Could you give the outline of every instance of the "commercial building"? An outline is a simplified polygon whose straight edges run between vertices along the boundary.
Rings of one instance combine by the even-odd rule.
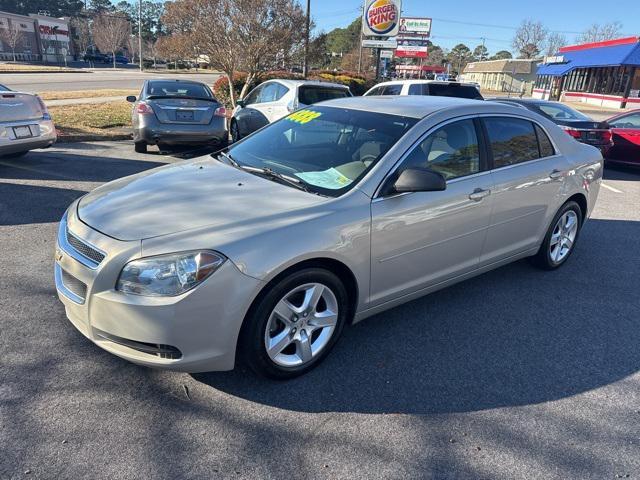
[[[535,87],[533,93],[534,98],[583,102],[595,105],[618,108],[640,108],[640,37],[633,36],[614,40],[563,47],[555,56],[549,57],[538,67]]]
[[[71,61],[71,39],[68,19],[32,14],[26,16],[0,11],[0,28],[5,30],[14,29],[19,31],[15,47],[16,61],[62,63],[66,59]],[[0,61],[12,61],[14,58],[11,46],[0,34]]]
[[[530,59],[505,59],[501,60],[493,60],[474,62],[467,64],[463,71],[463,80],[473,82],[479,83],[482,89],[504,92],[519,93],[523,91],[527,94],[531,93],[536,77],[536,67],[540,60]]]

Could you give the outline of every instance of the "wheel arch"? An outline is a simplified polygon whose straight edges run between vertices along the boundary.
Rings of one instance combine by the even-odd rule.
[[[570,201],[576,202],[580,208],[581,212],[581,223],[583,224],[587,217],[588,213],[588,204],[586,196],[582,193],[576,193],[567,199],[560,208]]]

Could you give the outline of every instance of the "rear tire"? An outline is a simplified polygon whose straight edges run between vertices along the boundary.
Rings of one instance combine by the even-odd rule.
[[[566,262],[574,250],[578,240],[583,221],[581,208],[575,201],[569,201],[562,206],[556,214],[553,219],[537,254],[530,259],[532,264],[544,270],[553,270],[558,268]]]
[[[139,141],[141,142],[135,142],[134,144],[134,148],[135,152],[140,153],[147,153],[147,143],[143,141]]]
[[[238,344],[239,358],[258,374],[272,378],[284,380],[296,377],[305,373],[317,366],[326,356],[337,342],[349,314],[349,301],[347,292],[343,284],[335,274],[320,268],[308,268],[290,274],[271,287],[258,301],[253,307],[245,320]]]

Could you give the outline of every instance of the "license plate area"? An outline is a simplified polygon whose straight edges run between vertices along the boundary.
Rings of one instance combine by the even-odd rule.
[[[33,134],[29,126],[27,125],[23,126],[13,127],[13,131],[16,139],[18,139],[29,138],[33,136]]]
[[[191,110],[177,110],[176,113],[176,120],[179,121],[193,121],[194,119],[194,112]]]

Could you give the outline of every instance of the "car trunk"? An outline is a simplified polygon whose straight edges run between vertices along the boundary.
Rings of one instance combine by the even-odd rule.
[[[164,124],[176,124],[205,125],[210,123],[215,111],[220,105],[216,101],[182,98],[152,98],[147,101],[152,107],[159,121]]]
[[[594,145],[601,145],[610,143],[611,139],[611,135],[609,123],[590,120],[561,120],[555,119],[554,121],[560,125],[577,131],[575,135],[571,135],[581,142]],[[578,137],[578,132],[580,136]]]
[[[9,122],[35,120],[42,119],[43,115],[42,109],[38,100],[34,95],[21,93],[9,92],[4,92],[0,94],[0,122]]]

